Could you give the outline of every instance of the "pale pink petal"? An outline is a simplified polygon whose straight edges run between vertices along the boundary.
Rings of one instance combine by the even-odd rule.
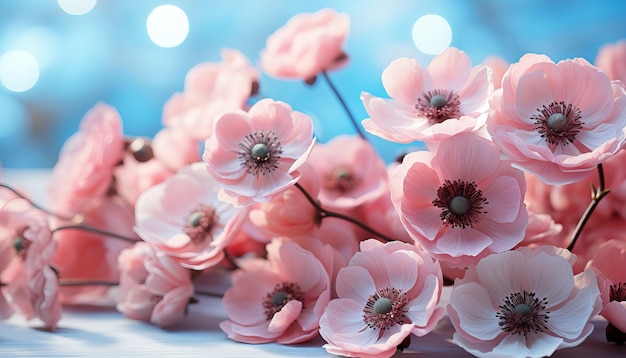
[[[300,314],[302,310],[302,302],[295,300],[291,300],[281,308],[281,310],[275,314],[269,322],[268,331],[274,333],[279,333],[284,331],[297,319]]]
[[[503,332],[499,324],[499,320],[496,316],[497,308],[492,302],[490,293],[483,287],[476,283],[471,282],[454,288],[453,294],[450,299],[450,305],[456,312],[460,320],[460,328],[467,332],[471,332],[472,336],[480,340],[489,340],[494,339]]]
[[[370,273],[364,267],[358,266],[348,266],[340,270],[337,276],[336,289],[337,293],[340,298],[350,298],[355,300],[364,304],[372,294],[377,290],[373,279]]]

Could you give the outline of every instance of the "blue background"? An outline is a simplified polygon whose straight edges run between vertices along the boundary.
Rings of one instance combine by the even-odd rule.
[[[53,166],[63,142],[77,130],[79,122],[87,110],[99,101],[115,106],[122,116],[125,134],[133,136],[152,136],[162,127],[161,116],[164,103],[174,92],[182,91],[185,73],[195,64],[205,61],[220,61],[220,49],[224,47],[239,49],[256,64],[267,37],[298,12],[313,12],[325,7],[332,7],[351,16],[351,30],[345,49],[351,59],[346,67],[331,73],[331,77],[359,120],[367,116],[359,98],[361,90],[386,98],[380,79],[381,72],[393,59],[403,56],[414,57],[426,67],[432,57],[419,52],[413,44],[411,34],[413,23],[424,14],[437,14],[447,19],[452,29],[452,46],[466,51],[476,65],[490,55],[498,55],[514,63],[524,54],[530,52],[546,54],[556,61],[580,56],[593,62],[600,47],[626,37],[626,2],[589,0],[461,1],[450,0],[324,1],[268,1],[240,0],[214,1],[100,0],[89,13],[79,16],[67,15],[54,0],[0,0],[0,54],[26,45],[40,62],[40,79],[33,88],[25,92],[11,92],[0,85],[0,162],[4,168],[44,168]],[[314,117],[318,139],[325,141],[340,133],[354,132],[341,108],[323,80],[311,87],[297,81],[279,81],[262,74],[261,93],[265,96],[285,101],[295,109]],[[155,7],[162,4],[173,4],[186,11],[190,24],[189,36],[180,46],[172,48],[159,48],[148,38],[145,19]],[[400,147],[374,138],[374,143],[386,161],[391,160]]]

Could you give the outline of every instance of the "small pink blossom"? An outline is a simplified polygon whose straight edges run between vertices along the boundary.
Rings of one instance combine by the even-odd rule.
[[[584,179],[601,163],[621,149],[625,140],[626,112],[626,94],[623,84],[617,81],[611,82],[606,74],[583,59],[564,60],[556,64],[544,55],[527,54],[509,68],[502,81],[502,88],[496,91],[491,101],[491,111],[488,120],[487,129],[504,154],[520,168],[536,175],[547,184],[566,184]]]
[[[233,340],[248,343],[261,343],[276,342],[282,344],[293,344],[307,341],[318,335],[319,319],[330,298],[330,284],[329,275],[321,262],[309,251],[292,242],[281,240],[275,240],[267,246],[268,261],[252,262],[233,274],[233,285],[224,293],[223,304],[229,319],[220,323],[220,328]]]
[[[338,13],[331,9],[327,8],[314,13],[302,13],[293,17],[282,27],[268,37],[265,48],[261,53],[261,66],[265,72],[271,76],[282,78],[293,78],[311,82],[315,79],[317,74],[323,71],[333,70],[344,64],[348,58],[341,49],[349,31],[349,19],[347,15]]]
[[[571,265],[576,258],[567,251],[550,246],[543,246],[533,250],[525,247],[488,256],[475,265],[469,267],[463,279],[457,279],[451,293],[448,314],[456,331],[453,338],[458,345],[475,356],[522,357],[539,357],[550,356],[556,349],[577,346],[593,331],[593,325],[590,321],[601,310],[601,302],[595,274],[591,269],[574,276]]]
[[[258,72],[252,68],[248,59],[238,51],[225,48],[222,52],[222,63],[204,62],[193,67],[186,75],[184,92],[174,94],[165,105],[163,112],[163,121],[166,126],[178,128],[184,131],[186,135],[197,141],[204,141],[213,134],[214,121],[223,113],[243,108],[247,99],[258,89]]]
[[[5,267],[0,274],[0,281],[4,284],[3,291],[13,308],[29,320],[35,318],[40,319],[48,330],[55,330],[61,315],[61,303],[59,299],[59,288],[57,275],[49,265],[55,250],[55,244],[52,240],[46,214],[32,207],[26,200],[20,198],[7,201],[0,209],[0,239],[3,243],[0,247],[3,251],[0,255],[4,262]],[[11,312],[6,306],[1,308],[3,317]],[[7,266],[6,258],[12,254],[12,257]],[[5,245],[7,241],[13,245]]]
[[[282,194],[269,202],[256,204],[251,207],[249,220],[267,237],[304,235],[314,231],[319,220],[317,211],[302,192],[293,185],[282,192]],[[301,175],[298,184],[314,198],[317,198],[320,188],[319,180],[313,168],[310,164],[306,163],[299,168]]]
[[[377,98],[366,92],[361,93],[361,99],[370,117],[361,122],[367,131],[384,139],[400,143],[409,143],[417,140],[429,143],[440,141],[457,133],[478,130],[484,126],[486,117],[481,116],[489,110],[488,100],[493,90],[491,75],[491,69],[483,65],[472,67],[469,57],[462,51],[451,47],[433,59],[426,70],[414,59],[402,58],[395,60],[382,73],[382,83],[391,99]]]
[[[234,237],[241,226],[247,214],[247,208],[237,208],[218,199],[220,186],[206,170],[204,163],[195,163],[183,168],[163,182],[148,189],[139,196],[135,208],[136,225],[135,230],[142,239],[154,245],[176,259],[182,266],[197,270],[202,270],[219,263],[224,257],[223,250]]]
[[[241,111],[231,112],[220,117],[215,123],[215,134],[206,141],[203,158],[207,165],[207,169],[223,188],[221,198],[238,206],[251,204],[253,202],[267,202],[281,195],[283,191],[296,182],[300,176],[298,169],[306,160],[315,142],[313,135],[311,118],[302,113],[293,110],[286,103],[269,99],[263,99],[251,107],[248,113]]]
[[[121,160],[124,147],[123,141],[121,120],[118,112],[112,107],[99,103],[92,108],[85,116],[81,122],[79,131],[67,140],[61,150],[59,159],[53,170],[53,176],[49,187],[48,200],[51,211],[68,216],[72,216],[79,212],[85,203],[93,199],[104,197],[111,186],[113,177],[112,172],[114,167]]]
[[[511,249],[523,239],[528,222],[528,215],[523,201],[525,189],[524,173],[510,166],[510,162],[500,159],[500,151],[492,142],[471,133],[463,133],[450,138],[434,152],[416,152],[408,154],[391,175],[390,184],[392,200],[403,224],[410,236],[434,257],[453,266],[466,266],[492,253]]]
[[[494,90],[501,88],[501,82],[504,75],[508,69],[510,65],[507,61],[502,58],[498,56],[489,56],[483,61],[483,65],[485,65],[492,69],[492,77],[494,86]]]
[[[154,158],[144,161],[139,161],[134,157],[132,153],[126,152],[123,157],[123,163],[114,169],[115,183],[115,188],[116,194],[120,196],[129,205],[134,206],[140,194],[149,188],[157,184],[162,182],[174,173],[164,166],[161,162]]]
[[[338,298],[330,301],[320,320],[320,333],[327,343],[324,347],[329,353],[348,356],[371,357],[391,357],[398,347],[411,333],[422,337],[434,329],[445,310],[437,307],[442,289],[442,273],[438,262],[434,260],[424,251],[406,243],[394,242],[383,244],[376,240],[367,240],[361,243],[361,251],[350,260],[349,265],[339,271],[336,282]]]
[[[594,268],[598,273],[599,286],[601,290],[603,305],[602,311],[600,313],[608,322],[624,334],[626,334],[626,272],[624,268],[626,265],[626,241],[620,240],[610,240],[600,245],[593,258],[587,264],[587,268]]]
[[[372,145],[364,139],[354,136],[342,135],[334,138],[326,143],[316,143],[307,162],[312,165],[319,178],[320,189],[317,197],[322,205],[329,208],[350,209],[355,208],[365,203],[373,201],[388,193],[387,170],[385,163],[379,156]]]
[[[601,48],[600,49],[595,60],[595,65],[604,71],[608,75],[611,80],[620,80],[621,82],[626,84],[626,40],[621,40],[615,43],[606,45]]]
[[[70,280],[118,282],[119,272],[117,268],[117,259],[121,251],[131,246],[131,242],[114,237],[78,229],[65,229],[54,232],[54,237],[56,248],[52,261],[61,279]],[[93,200],[85,204],[82,209],[80,225],[92,227],[126,237],[131,240],[139,240],[133,231],[134,218],[132,209],[118,197],[108,197]],[[65,304],[83,304],[107,306],[115,305],[114,289],[104,285],[82,285],[80,286],[64,286],[59,289],[61,302]],[[59,226],[64,226],[62,221]]]
[[[121,272],[119,294],[120,300],[116,308],[126,316],[132,319],[148,321],[158,326],[165,327],[171,326],[181,320],[185,313],[187,307],[194,292],[194,287],[191,281],[191,271],[180,266],[177,261],[147,243],[139,242],[129,249],[123,251],[119,257],[119,268]]]

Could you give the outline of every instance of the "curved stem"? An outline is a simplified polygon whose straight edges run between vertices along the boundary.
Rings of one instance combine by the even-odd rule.
[[[224,295],[221,293],[216,293],[203,291],[195,290],[194,294],[201,295],[211,297],[223,298]]]
[[[72,219],[71,217],[67,217],[67,216],[52,212],[35,203],[26,196],[14,189],[8,185],[3,183],[0,183],[0,187],[5,188],[17,195],[19,197],[25,200],[31,205],[35,208],[44,212],[49,215],[53,216],[59,219],[67,221],[71,221]]]
[[[330,79],[328,75],[326,70],[321,72],[323,76],[328,84],[330,88],[337,98],[348,116],[358,134],[362,139],[367,140],[365,136],[357,122],[355,118],[348,107],[347,104]]]
[[[88,226],[80,225],[69,225],[65,226],[60,226],[50,231],[52,235],[56,232],[64,230],[69,230],[73,229],[76,230],[82,230],[115,238],[129,242],[134,243],[139,240],[122,235],[110,232],[96,228]]]
[[[236,259],[225,249],[223,250],[224,254],[224,258],[228,261],[230,265],[232,265],[235,270],[240,268],[236,261]]]
[[[322,207],[299,183],[295,183],[295,186],[304,194],[307,199],[315,208],[319,214],[320,220],[328,217],[332,217],[344,220],[349,222],[369,232],[375,236],[382,239],[387,242],[396,241],[361,222],[349,216],[339,213],[327,210]]]
[[[95,280],[90,280],[84,279],[86,280],[78,279],[59,279],[59,286],[88,286],[92,285],[107,286],[115,286],[119,285],[119,282],[115,282]]]
[[[599,180],[598,188],[597,189],[592,186],[592,200],[589,204],[587,208],[581,217],[572,235],[571,242],[567,248],[571,253],[584,227],[591,216],[593,212],[599,203],[610,191],[610,189],[605,189],[605,180],[603,171],[602,164],[597,165]]]

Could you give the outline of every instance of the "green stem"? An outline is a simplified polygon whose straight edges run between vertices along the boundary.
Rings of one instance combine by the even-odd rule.
[[[355,118],[350,110],[347,105],[347,104],[330,79],[326,71],[325,70],[321,72],[327,83],[334,94],[339,101],[344,110],[348,116],[357,133],[362,139],[367,140],[365,136]]]
[[[597,165],[599,180],[598,189],[592,187],[592,199],[587,208],[581,217],[572,235],[571,242],[567,248],[571,253],[584,227],[588,221],[597,206],[600,202],[610,191],[610,189],[605,189],[605,181],[603,169],[601,164]]]
[[[391,242],[395,240],[383,234],[361,222],[349,216],[339,213],[327,210],[322,207],[299,183],[295,183],[295,186],[304,194],[307,199],[315,208],[319,215],[320,221],[325,218],[333,217],[347,221],[369,232],[375,236],[382,239],[387,242]]]

